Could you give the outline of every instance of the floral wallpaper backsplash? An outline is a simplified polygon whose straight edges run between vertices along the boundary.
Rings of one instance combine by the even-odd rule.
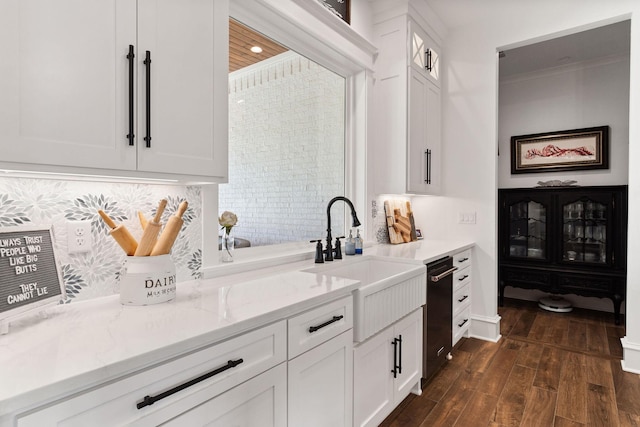
[[[184,224],[171,252],[171,257],[176,266],[177,280],[182,281],[200,277],[202,244],[201,229],[201,188],[197,186],[174,186],[51,180],[23,178],[0,178],[0,229],[7,227],[52,227],[56,259],[62,275],[69,302],[107,296],[119,292],[118,278],[127,255],[109,234],[109,228],[99,216],[98,210],[103,210],[118,224],[124,224],[138,241],[142,234],[137,211],[141,211],[149,219],[155,215],[158,202],[165,197],[168,202],[161,221],[163,225],[175,212],[181,201],[188,200],[189,206],[183,217]],[[91,250],[83,253],[68,253],[67,232],[68,221],[91,220]]]

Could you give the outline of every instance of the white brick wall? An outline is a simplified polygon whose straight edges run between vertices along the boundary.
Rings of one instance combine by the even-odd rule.
[[[253,246],[321,238],[326,235],[326,209],[328,201],[335,196],[344,195],[344,104],[345,82],[343,78],[292,52],[288,52],[252,67],[229,75],[229,184],[219,185],[219,209],[232,211],[238,215],[239,220],[234,232],[236,236],[250,240]],[[331,210],[333,236],[343,231],[344,204],[338,201]]]

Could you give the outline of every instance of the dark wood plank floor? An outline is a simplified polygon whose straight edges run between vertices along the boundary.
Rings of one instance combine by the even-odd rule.
[[[421,396],[411,395],[380,425],[386,427],[472,427],[535,426],[550,427],[601,426],[640,426],[640,375],[623,372],[620,365],[622,354],[620,338],[624,336],[624,326],[615,326],[612,314],[575,308],[571,313],[553,313],[538,308],[536,303],[505,299],[505,307],[500,307],[502,338],[497,344],[471,338],[463,338],[453,350],[453,360],[449,361],[424,388]]]

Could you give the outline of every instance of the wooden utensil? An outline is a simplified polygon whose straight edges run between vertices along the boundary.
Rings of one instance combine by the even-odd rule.
[[[141,211],[138,211],[138,215],[141,226],[143,230],[145,229],[148,223],[148,221],[147,219]]]
[[[160,220],[161,218],[167,203],[167,199],[162,199],[159,204],[156,214],[152,220],[148,222],[145,228],[141,239],[135,252],[134,256],[148,256],[151,252],[157,241],[159,231],[161,227]]]
[[[414,217],[413,213],[411,209],[411,204],[408,200],[406,203],[407,215],[409,219],[411,227],[411,238],[412,242],[417,240],[417,236]]]
[[[391,209],[389,201],[385,201],[384,206],[386,222],[388,230],[390,242],[392,244],[396,244],[403,243],[402,237],[399,231],[394,228],[394,223],[395,223],[392,210]]]
[[[181,229],[184,222],[182,217],[188,206],[188,201],[182,201],[179,206],[178,209],[174,215],[170,217],[161,234],[151,253],[151,256],[161,255],[169,253]]]
[[[125,226],[121,224],[117,226],[112,219],[102,210],[98,210],[99,214],[105,222],[111,229],[109,232],[116,241],[122,248],[128,256],[134,255],[135,252],[138,246],[138,243]]]
[[[394,211],[395,223],[400,229],[403,233],[405,233],[409,235],[411,234],[411,227],[409,219],[406,217],[402,217],[400,209],[395,209]]]
[[[411,241],[411,227],[410,222],[408,218],[401,215],[401,209],[394,209],[394,215],[395,221],[394,228],[401,233],[402,240],[406,243]]]

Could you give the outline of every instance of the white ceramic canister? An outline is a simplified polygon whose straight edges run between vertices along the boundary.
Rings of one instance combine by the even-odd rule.
[[[156,256],[127,256],[120,278],[120,300],[123,305],[148,305],[160,303],[168,301],[175,297],[176,289],[176,271],[175,266],[171,259],[169,254]]]

